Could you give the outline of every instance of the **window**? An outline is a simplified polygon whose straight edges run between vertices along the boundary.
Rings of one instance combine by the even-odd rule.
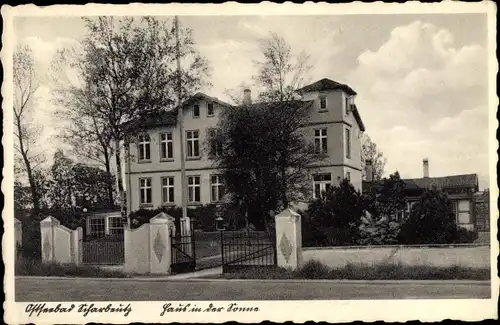
[[[209,129],[210,147],[210,155],[213,156],[221,156],[222,154],[222,150],[223,148],[220,139],[217,139],[217,130],[213,129]]]
[[[320,110],[327,110],[327,98],[325,97],[320,97]]]
[[[199,152],[199,131],[195,130],[197,131],[187,131],[187,157],[190,158],[195,158],[199,157],[200,153]]]
[[[193,117],[197,118],[198,117],[200,116],[200,109],[199,104],[195,104],[193,108]]]
[[[168,133],[161,133],[160,136],[160,149],[161,153],[160,158],[163,159],[173,159],[173,136],[171,132],[166,132]]]
[[[458,223],[461,224],[467,224],[472,223],[471,216],[470,205],[470,201],[468,200],[461,200],[459,201],[458,202],[458,207],[457,211],[458,215]]]
[[[351,181],[351,173],[350,172],[346,172],[346,179],[349,181]]]
[[[350,129],[345,129],[345,138],[346,154],[346,158],[350,159],[351,157],[351,138]]]
[[[138,138],[139,158],[140,161],[146,160],[150,160],[150,139],[149,135],[145,134],[147,135],[140,135]]]
[[[189,176],[188,179],[188,199],[189,203],[199,203],[200,201],[200,176]]]
[[[140,180],[139,178],[140,187],[139,185],[140,193],[140,204],[151,204],[152,202],[152,193],[151,178],[141,178]]]
[[[162,179],[162,203],[170,203],[168,204],[174,203],[174,177],[165,177],[163,178]]]
[[[316,154],[327,153],[328,150],[327,145],[327,130],[326,128],[324,129],[316,129],[315,132],[315,152]]]
[[[219,202],[223,200],[224,194],[224,186],[223,182],[222,177],[221,175],[212,175],[211,178],[211,201],[214,202]]]
[[[314,198],[320,198],[322,193],[328,190],[331,186],[331,174],[327,173],[329,174],[318,174],[313,176],[314,193]]]
[[[108,218],[108,227],[109,235],[123,235],[123,226],[122,219],[120,216],[116,217],[113,216]]]
[[[105,235],[105,219],[101,217],[93,217],[95,218],[90,218],[89,223],[89,235],[92,237],[104,237]]]
[[[207,106],[207,116],[214,116],[214,104],[212,103],[208,103]]]

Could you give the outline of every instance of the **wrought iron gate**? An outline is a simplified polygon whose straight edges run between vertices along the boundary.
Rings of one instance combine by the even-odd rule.
[[[189,229],[182,225],[180,233],[170,233],[171,245],[171,273],[180,273],[191,272],[195,271],[196,267],[196,259],[195,240],[193,223],[192,222]]]
[[[223,273],[235,272],[242,269],[255,268],[269,268],[276,267],[277,263],[277,259],[274,230],[269,233],[262,231],[221,231],[221,243],[222,263]]]

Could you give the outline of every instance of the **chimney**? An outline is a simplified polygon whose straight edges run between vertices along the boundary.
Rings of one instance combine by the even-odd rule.
[[[366,181],[368,182],[372,182],[373,180],[373,168],[372,161],[370,160],[366,160],[365,163]]]
[[[423,176],[424,178],[428,178],[429,176],[429,163],[427,158],[423,159]]]
[[[247,88],[245,90],[244,88],[243,104],[244,104],[248,105],[252,103],[251,93],[251,89]]]

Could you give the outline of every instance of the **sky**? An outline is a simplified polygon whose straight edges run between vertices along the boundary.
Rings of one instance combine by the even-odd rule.
[[[278,33],[290,44],[293,52],[305,51],[311,58],[312,69],[308,72],[308,80],[312,82],[325,78],[348,84],[358,93],[356,103],[366,128],[366,132],[387,158],[386,175],[398,171],[403,178],[423,177],[422,158],[429,158],[430,176],[442,176],[472,173],[478,173],[480,189],[489,187],[488,146],[488,90],[487,19],[485,14],[468,14],[379,15],[271,16],[180,16],[181,26],[191,28],[197,48],[210,62],[212,73],[210,80],[212,87],[201,91],[220,99],[230,101],[224,91],[249,83],[256,72],[252,61],[260,56],[258,40],[269,35],[270,31]],[[30,45],[37,60],[37,67],[42,74],[48,70],[50,60],[57,49],[75,44],[86,35],[84,22],[79,17],[17,17],[14,22],[16,41]],[[43,136],[44,150],[49,157],[59,147],[65,147],[56,137],[63,122],[53,115],[59,109],[51,101],[50,84],[42,82],[38,91],[35,112],[37,120],[46,125]]]

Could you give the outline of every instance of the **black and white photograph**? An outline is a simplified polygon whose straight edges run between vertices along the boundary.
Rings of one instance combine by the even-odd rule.
[[[5,197],[3,249],[6,323],[74,323],[276,321],[332,321],[481,320],[498,318],[497,162],[496,29],[494,2],[473,3],[402,4],[396,7],[383,4],[245,4],[140,5],[2,6],[4,27],[1,57],[4,70],[2,96],[5,165],[2,190]]]

